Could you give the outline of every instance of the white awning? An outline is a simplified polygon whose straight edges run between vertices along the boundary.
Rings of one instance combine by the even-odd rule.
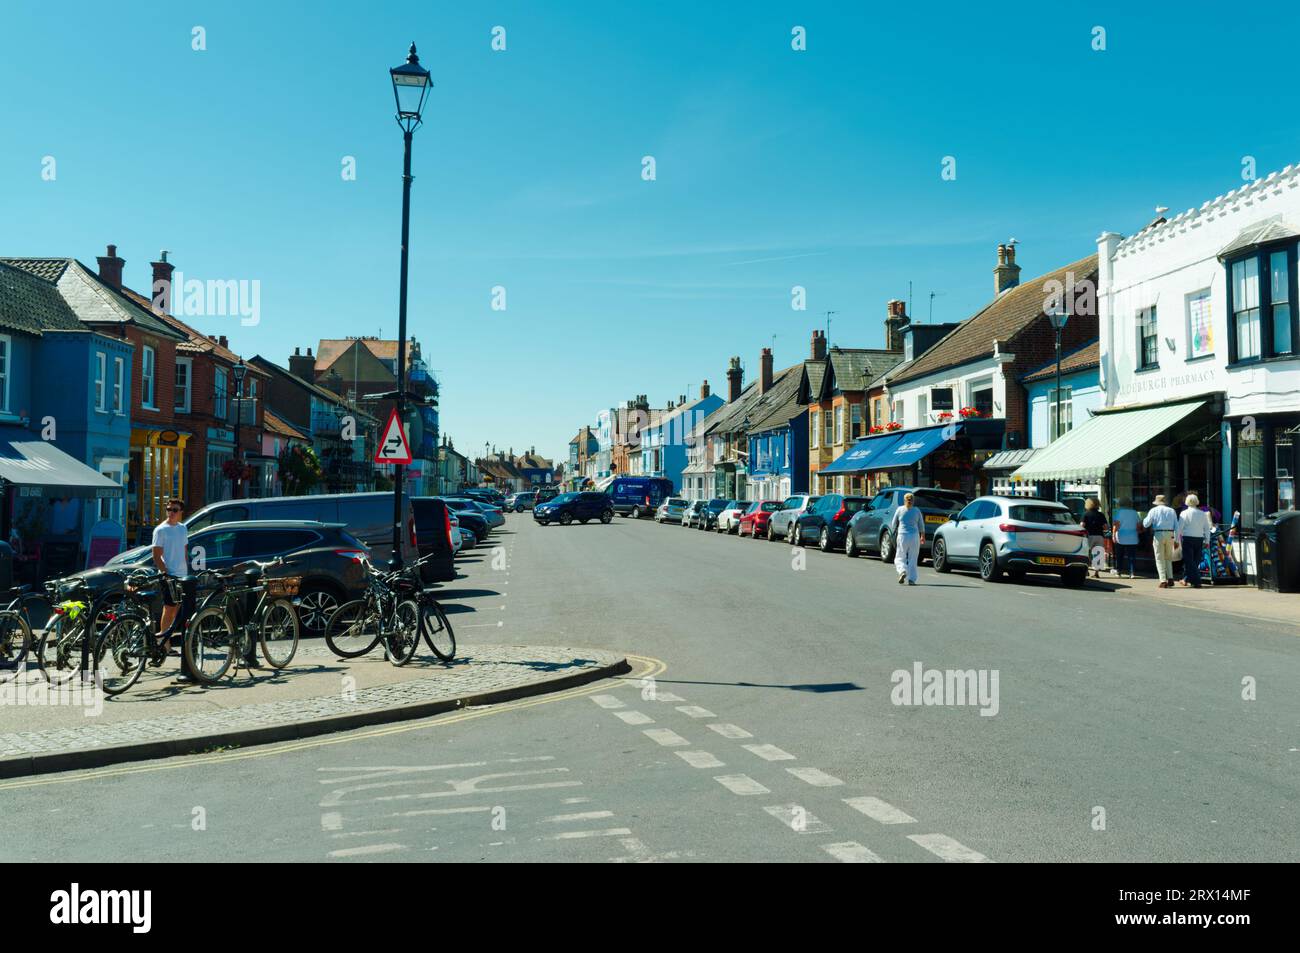
[[[1099,481],[1110,464],[1172,427],[1205,405],[1206,401],[1192,401],[1096,415],[1049,445],[1038,450],[1030,461],[1015,471],[1013,477],[1024,481],[1053,480]]]

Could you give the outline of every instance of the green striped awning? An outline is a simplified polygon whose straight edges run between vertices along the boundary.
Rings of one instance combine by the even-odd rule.
[[[1038,450],[1031,460],[1015,471],[1011,476],[1028,482],[1044,480],[1098,481],[1112,463],[1175,425],[1205,405],[1205,400],[1097,414],[1046,447]]]

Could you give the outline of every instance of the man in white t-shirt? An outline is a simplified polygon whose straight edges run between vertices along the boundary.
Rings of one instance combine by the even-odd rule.
[[[166,502],[166,521],[155,527],[152,538],[152,560],[156,568],[172,576],[181,577],[188,575],[187,555],[188,531],[182,519],[184,509],[183,500],[171,499]],[[162,591],[164,603],[161,619],[159,637],[167,632],[175,621],[179,607],[168,584],[163,584]],[[181,680],[188,680],[183,671]],[[171,649],[169,638],[167,648]]]

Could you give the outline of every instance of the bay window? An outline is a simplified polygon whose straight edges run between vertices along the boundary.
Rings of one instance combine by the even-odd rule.
[[[1293,357],[1296,353],[1298,311],[1296,307],[1296,245],[1273,242],[1263,247],[1252,249],[1240,257],[1227,262],[1229,309],[1229,358],[1232,363],[1279,357]]]

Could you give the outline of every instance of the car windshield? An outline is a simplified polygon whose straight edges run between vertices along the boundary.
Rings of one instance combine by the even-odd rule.
[[[687,501],[683,499],[673,498],[666,501],[667,506],[677,507],[685,505]]]
[[[918,490],[914,492],[914,505],[924,508],[947,511],[959,508],[966,502],[965,498],[958,494],[949,494],[932,491]]]
[[[774,512],[784,508],[784,503],[780,501],[769,501],[761,504],[762,511],[767,512]]]
[[[1010,515],[1012,519],[1025,522],[1061,525],[1074,525],[1077,521],[1076,517],[1064,506],[1037,505],[1013,505],[1010,509]]]
[[[842,507],[847,512],[857,512],[866,509],[871,501],[865,498],[851,498],[843,500]]]
[[[577,499],[580,494],[574,493],[565,493],[556,497],[550,502],[559,503],[566,503]]]
[[[728,501],[718,500],[714,500],[707,503],[707,508],[712,511],[719,512],[728,507]]]

